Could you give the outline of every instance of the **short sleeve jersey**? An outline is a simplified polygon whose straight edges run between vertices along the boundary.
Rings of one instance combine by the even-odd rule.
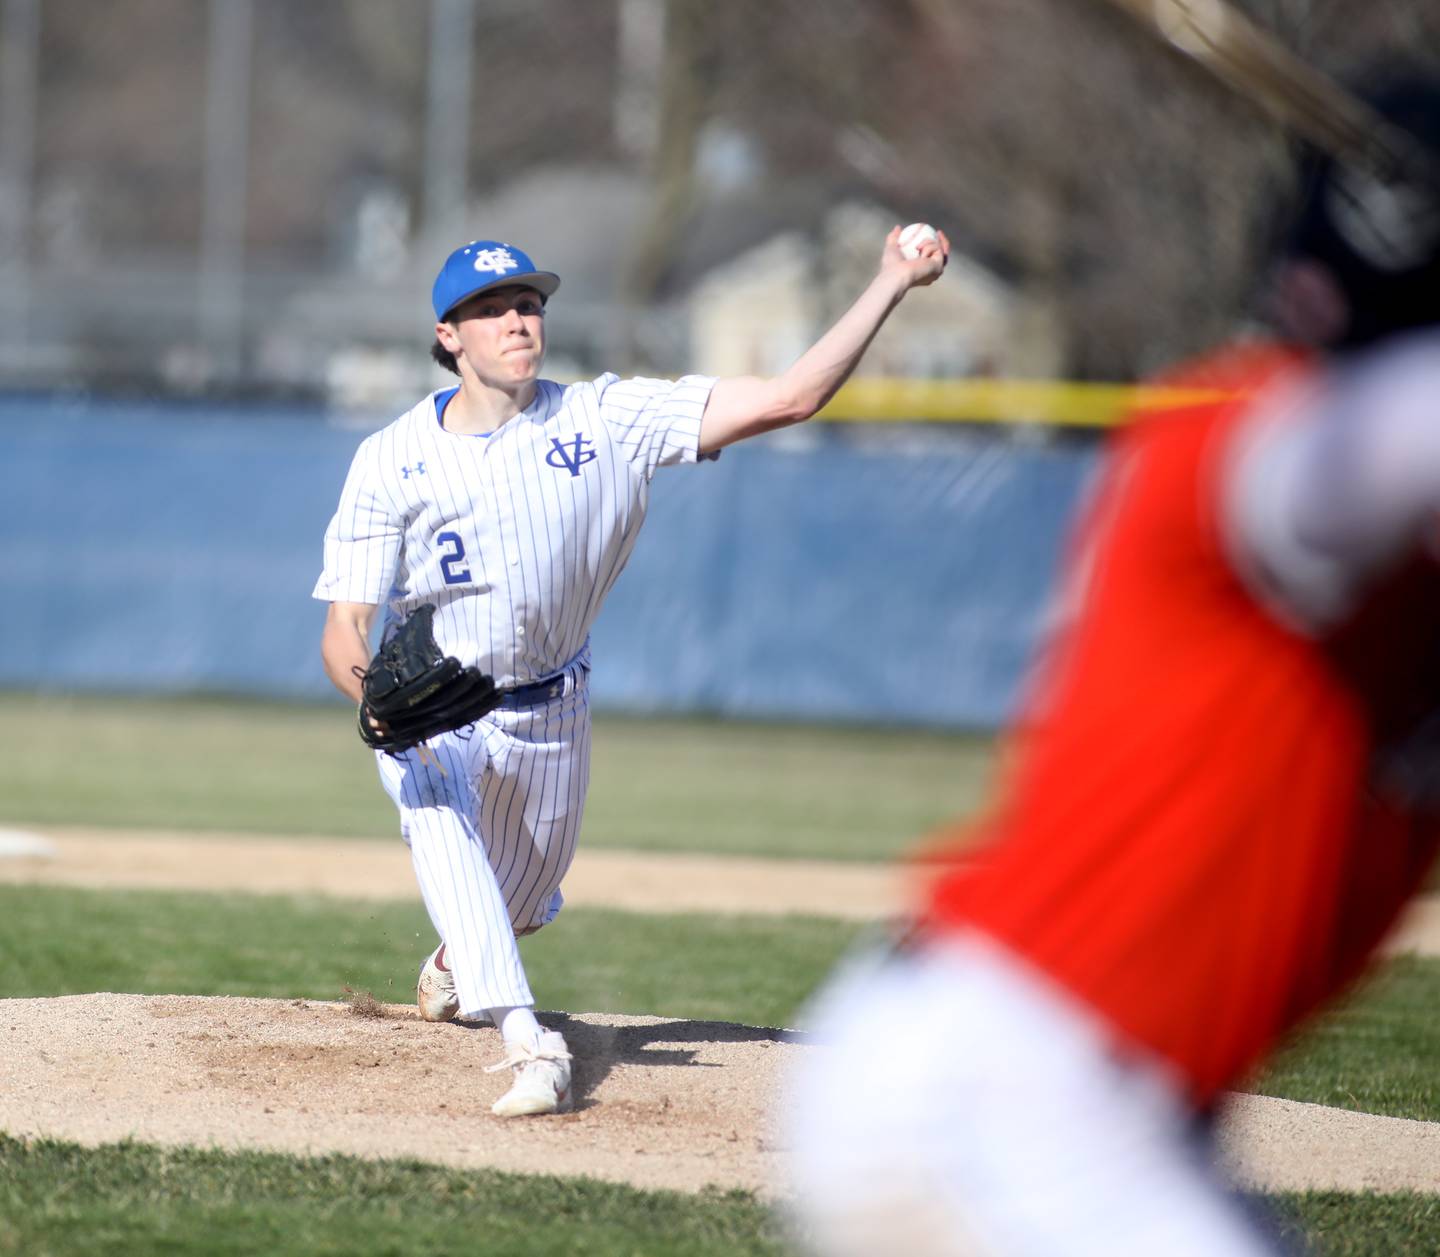
[[[1278,621],[1252,596],[1231,565],[1218,516],[1228,437],[1246,413],[1242,399],[1143,418],[1119,435],[1071,560],[1064,600],[1072,612],[1038,671],[1002,799],[982,826],[989,845],[933,882],[926,911],[932,929],[980,928],[1095,1010],[1117,1031],[1117,1044],[1142,1045],[1171,1064],[1198,1105],[1235,1083],[1289,1027],[1353,976],[1405,899],[1434,850],[1435,820],[1383,800],[1371,775],[1388,685],[1398,694],[1439,640],[1434,567],[1396,603],[1376,600],[1357,658],[1384,661],[1398,688],[1348,668],[1336,643],[1310,638]],[[1232,352],[1181,383],[1252,392],[1302,366],[1281,351]]]
[[[532,405],[488,435],[457,434],[442,427],[436,393],[360,444],[324,540],[324,568],[313,592],[316,599],[388,606],[387,616],[402,616],[424,602],[436,604],[436,639],[444,651],[493,675],[501,686],[522,685],[553,675],[581,654],[602,604],[633,550],[648,504],[649,483],[657,468],[697,461],[701,422],[714,379],[689,375],[676,381],[605,376],[565,386],[541,379]]]

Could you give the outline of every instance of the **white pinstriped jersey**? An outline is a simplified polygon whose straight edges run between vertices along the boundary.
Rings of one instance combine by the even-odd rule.
[[[352,463],[336,513],[325,534],[324,568],[313,593],[319,600],[388,605],[387,617],[404,616],[421,603],[434,602],[436,642],[463,664],[476,664],[503,686],[522,685],[552,676],[581,654],[601,605],[632,551],[647,509],[649,480],[658,467],[696,461],[702,416],[715,380],[693,374],[674,381],[605,376],[566,386],[541,379],[532,405],[487,436],[451,433],[440,425],[436,393],[362,443]]]

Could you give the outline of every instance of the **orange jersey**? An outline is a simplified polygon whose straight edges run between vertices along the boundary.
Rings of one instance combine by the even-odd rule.
[[[1354,975],[1416,885],[1435,847],[1435,824],[1377,800],[1370,770],[1380,742],[1414,724],[1417,693],[1428,711],[1440,710],[1440,684],[1423,662],[1440,655],[1440,579],[1426,562],[1369,603],[1348,630],[1320,641],[1289,628],[1265,609],[1239,580],[1222,544],[1218,514],[1227,437],[1246,412],[1246,401],[1232,399],[1142,419],[1119,433],[1068,569],[1065,601],[1072,613],[1036,677],[1014,771],[996,811],[983,823],[988,844],[972,867],[950,867],[931,885],[926,928],[977,926],[1099,1011],[1126,1041],[1143,1044],[1178,1067],[1197,1105],[1237,1082],[1285,1030]],[[1254,392],[1284,372],[1307,369],[1296,355],[1273,349],[1232,349],[1179,383]]]

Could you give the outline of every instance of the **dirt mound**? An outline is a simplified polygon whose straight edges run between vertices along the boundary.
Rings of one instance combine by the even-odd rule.
[[[577,1111],[554,1118],[502,1121],[488,1111],[508,1080],[483,1068],[499,1058],[499,1035],[489,1026],[423,1023],[412,1007],[275,1000],[101,994],[0,1002],[0,1130],[98,1144],[130,1137],[147,1142],[418,1159],[459,1166],[597,1177],[652,1188],[694,1191],[708,1184],[784,1193],[775,1117],[783,1073],[809,1052],[826,1050],[793,1033],[712,1022],[588,1014],[541,1014],[542,1022],[564,1033],[575,1056]],[[1307,1105],[1242,1096],[1222,1142],[1242,1181],[1257,1186],[1440,1190],[1440,1126],[1353,1114]]]
[[[380,1005],[359,1016],[346,1003],[99,994],[46,999],[0,1001],[0,1126],[15,1135],[49,1135],[91,1144],[121,1140],[408,1158],[461,1166],[600,1177],[651,1187],[696,1190],[709,1183],[763,1189],[776,1175],[771,1116],[780,1072],[800,1048],[783,1033],[720,1023],[629,1017],[541,1013],[543,1023],[564,1033],[575,1058],[576,1111],[546,1120],[506,1121],[492,1116],[488,1107],[509,1085],[508,1075],[483,1070],[500,1058],[500,1038],[490,1026],[424,1023],[412,1007]]]

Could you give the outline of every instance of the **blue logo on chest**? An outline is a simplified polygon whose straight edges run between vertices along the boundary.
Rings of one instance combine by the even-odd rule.
[[[552,467],[567,469],[573,477],[578,477],[582,466],[598,457],[593,442],[589,441],[582,433],[578,433],[567,441],[560,438],[551,438],[552,450],[546,457],[545,462]]]

